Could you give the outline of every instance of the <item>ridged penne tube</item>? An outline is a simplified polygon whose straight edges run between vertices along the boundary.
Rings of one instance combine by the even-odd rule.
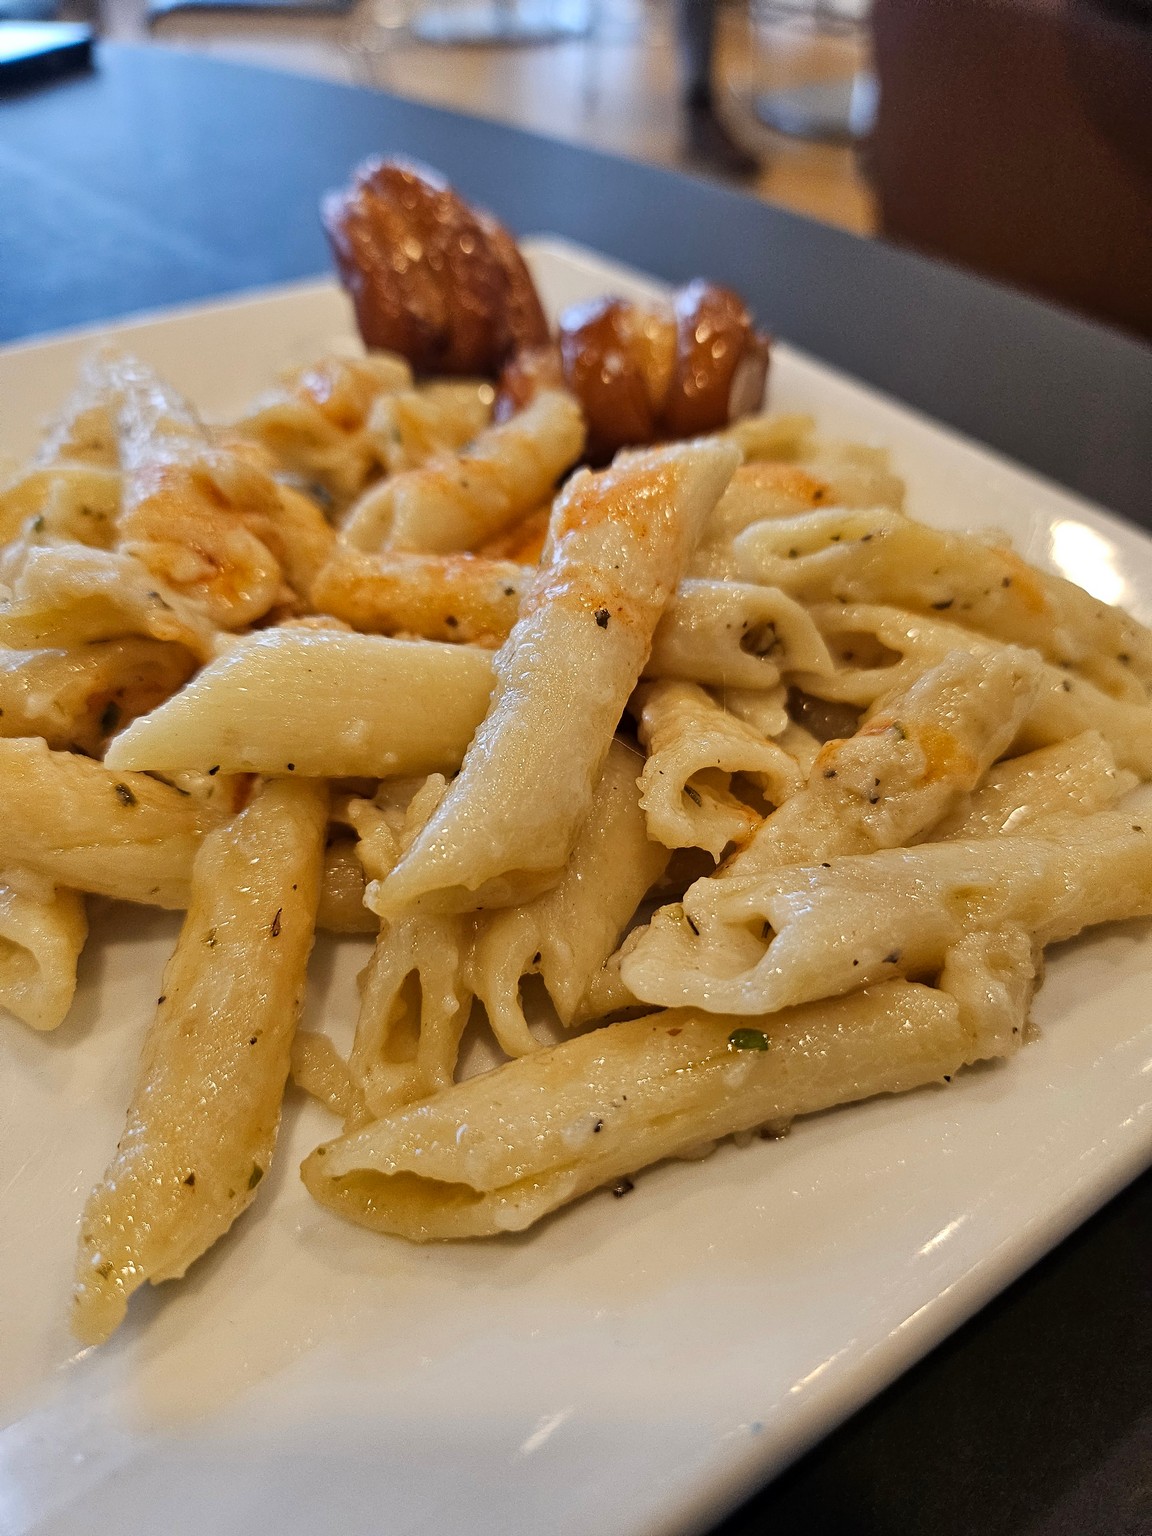
[[[99,756],[109,735],[125,723],[148,711],[173,694],[194,670],[194,659],[184,647],[139,636],[93,643],[65,650],[0,651],[0,734],[7,736],[41,736],[52,749],[72,749]]]
[[[439,458],[370,489],[350,510],[343,528],[343,539],[355,548],[443,552],[472,549],[535,509],[552,491],[561,474],[578,460],[584,444],[584,422],[575,398],[561,391],[544,391],[528,407],[505,422],[482,431],[464,452]]]
[[[75,754],[50,751],[41,739],[0,739],[0,800],[5,810],[0,822],[0,868],[16,864],[33,870],[59,885],[125,900],[176,909],[187,907],[192,862],[206,828],[217,824],[221,815],[173,787],[144,774],[118,772]]]
[[[559,884],[533,901],[477,916],[467,969],[470,987],[485,1007],[501,1048],[514,1056],[537,1047],[526,1022],[520,996],[521,978],[535,973],[541,977],[562,1024],[571,1024],[585,995],[646,893],[663,873],[669,858],[668,850],[649,838],[637,788],[637,774],[644,760],[621,740],[613,741],[588,814]]]
[[[372,957],[359,978],[361,1000],[353,1046],[347,1066],[356,1091],[356,1113],[361,1119],[385,1113],[395,1105],[425,1096],[450,1083],[473,999],[464,969],[471,930],[470,919],[415,913],[381,923]],[[382,787],[374,801],[351,800],[345,814],[358,833],[357,853],[369,878],[365,900],[374,911],[380,883],[427,822],[443,795],[446,781],[440,775]]]
[[[960,840],[1000,833],[1020,833],[1056,816],[1093,813],[1110,808],[1123,795],[1136,786],[1136,775],[1116,768],[1113,755],[1097,731],[1084,734],[994,765],[969,800],[933,829],[933,840]]]
[[[535,574],[531,568],[511,561],[489,559],[468,553],[434,554],[380,552],[370,554],[342,545],[318,574],[312,586],[312,602],[318,610],[334,615],[361,631],[389,634],[405,633],[443,642],[475,643],[495,648],[503,643],[516,620],[521,596]]]
[[[354,1045],[347,1066],[367,1115],[378,1116],[397,1106],[439,1091],[451,1082],[471,1004],[471,994],[464,977],[464,958],[469,935],[467,919],[417,913],[382,924],[374,952],[360,979],[361,1001]]]
[[[892,665],[850,665],[829,675],[803,674],[795,678],[798,686],[817,697],[866,705],[906,682],[953,650],[963,648],[975,656],[990,655],[1001,649],[1000,644],[944,620],[931,620],[881,605],[816,605],[810,612],[835,653],[842,655],[846,647],[856,653],[877,641],[893,654]],[[1152,712],[1147,704],[1115,698],[1084,679],[1044,663],[1040,690],[1014,744],[1021,751],[1042,747],[1095,728],[1109,744],[1119,765],[1145,778],[1152,777]]]
[[[406,389],[383,395],[373,405],[367,425],[368,434],[387,473],[396,474],[416,468],[436,457],[463,449],[490,423],[495,388],[487,381],[433,380],[413,389]]]
[[[702,847],[718,860],[729,843],[744,843],[764,816],[732,792],[732,781],[743,776],[775,807],[803,788],[804,778],[794,760],[782,749],[721,708],[696,684],[665,681],[641,685],[630,706],[637,719],[639,736],[648,753],[640,779],[640,802],[645,814],[649,836],[669,848]]]
[[[73,1317],[75,1332],[86,1343],[101,1342],[120,1324],[130,1296],[142,1283],[177,1278],[224,1233],[252,1200],[273,1156],[293,1036],[303,999],[307,961],[313,942],[327,812],[326,785],[283,781],[269,783],[235,820],[209,833],[196,859],[190,907],[174,953],[165,970],[158,1009],[146,1041],[124,1133],[104,1178],[88,1198],[81,1221]]]
[[[783,672],[820,672],[834,669],[827,646],[805,609],[777,589],[743,583],[689,580],[682,582],[672,604],[657,626],[645,672],[646,677],[677,678],[709,685],[751,688],[773,688]]]
[[[228,429],[228,436],[256,441],[270,452],[277,463],[309,485],[320,485],[337,504],[345,505],[385,463],[377,434],[369,425],[378,406],[396,392],[410,390],[413,376],[406,362],[398,356],[380,353],[365,357],[327,357],[286,375],[279,386],[256,402],[248,413]]]
[[[37,1031],[56,1029],[66,1017],[75,992],[77,963],[87,937],[88,928],[83,897],[74,891],[58,886],[28,870],[8,869],[0,872],[0,1005]]]
[[[299,609],[309,583],[329,552],[335,536],[317,505],[296,490],[277,484],[271,462],[262,454],[215,442],[187,403],[150,370],[126,358],[109,366],[118,398],[124,499],[117,529],[118,547],[139,559],[153,575],[179,593],[215,626],[231,632],[249,625],[274,609]]]
[[[477,648],[301,628],[282,628],[243,638],[202,671],[176,697],[133,724],[110,744],[105,761],[116,768],[139,765],[151,770],[190,769],[327,777],[382,777],[455,770],[485,712],[493,682],[491,653]]]
[[[972,956],[960,972],[962,1000],[935,988],[899,981],[754,1021],[679,1009],[603,1027],[456,1085],[435,1097],[321,1146],[302,1165],[303,1180],[316,1200],[356,1223],[418,1241],[477,1237],[524,1229],[552,1210],[597,1187],[610,1185],[661,1159],[689,1154],[722,1137],[867,1097],[943,1082],[969,1063],[1010,1053],[1018,1043],[1031,970],[1027,947],[997,945],[988,956],[983,996],[974,984]]]
[[[1043,823],[1024,835],[927,844],[825,861],[826,865],[787,868],[766,876],[732,877],[710,894],[711,915],[722,924],[770,929],[760,958],[736,976],[715,978],[703,1005],[718,1011],[757,1015],[872,984],[898,974],[914,976],[935,973],[948,950],[971,930],[1024,930],[1041,946],[1066,939],[1095,924],[1152,914],[1152,822],[1112,811]],[[659,985],[648,971],[640,986],[634,969],[624,965],[622,976],[647,1002],[679,1002],[681,987]]]
[[[779,806],[715,875],[695,881],[679,904],[660,908],[645,929],[635,931],[620,954],[619,968],[624,985],[643,1000],[740,1011],[744,976],[762,962],[767,940],[752,923],[730,918],[723,894],[727,883],[843,855],[899,846],[921,835],[955,807],[1010,744],[1035,696],[1039,663],[1033,652],[998,647],[986,658],[955,651],[904,689],[895,690],[854,737],[828,741],[817,756],[806,787]]]
[[[701,441],[652,451],[595,476],[585,472],[573,477],[556,503],[550,534],[550,552],[522,606],[521,616],[494,663],[496,683],[489,712],[469,748],[460,773],[415,843],[381,887],[378,910],[393,916],[415,903],[443,912],[517,903],[557,882],[585,816],[618,721],[647,657],[656,624],[678,583],[700,528],[733,469],[737,454],[732,446]]]
[[[193,604],[153,576],[140,562],[128,555],[71,544],[53,544],[20,549],[10,548],[0,560],[0,644],[18,649],[65,648],[135,635],[182,644],[201,661],[215,653],[216,628]]]
[[[1033,647],[1055,666],[1070,667],[1114,697],[1143,700],[1152,681],[1152,632],[1120,609],[1102,601],[1072,583],[1028,564],[1007,545],[926,526],[891,512],[846,516],[831,511],[793,520],[763,522],[746,529],[733,544],[736,569],[744,579],[769,582],[810,603],[882,603],[921,614],[946,613],[950,621],[1005,642]]]

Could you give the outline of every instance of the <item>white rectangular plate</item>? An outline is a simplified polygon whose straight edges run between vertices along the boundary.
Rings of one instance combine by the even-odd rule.
[[[176,918],[111,905],[96,912],[74,1015],[55,1037],[36,1037],[8,1018],[0,1020],[0,1534],[80,1536],[105,1528],[124,1536],[540,1536],[642,1536],[699,1530],[886,1384],[1098,1206],[1152,1158],[1152,1020],[1145,1005],[1152,968],[1152,931],[1143,922],[1116,926],[1054,953],[1035,1013],[1042,1035],[1009,1065],[966,1073],[952,1085],[812,1117],[786,1138],[650,1171],[624,1201],[598,1193],[523,1236],[424,1250],[345,1225],[309,1201],[295,1166],[332,1128],[323,1111],[291,1094],[268,1194],[182,1283],[137,1296],[123,1330],[105,1349],[78,1353],[66,1330],[76,1215],[114,1147]],[[908,481],[913,514],[949,526],[1000,524],[1029,558],[1060,567],[1102,596],[1152,616],[1152,544],[1134,529],[783,346],[773,357],[772,404],[814,411],[825,434],[887,442]],[[212,416],[234,411],[285,366],[353,342],[348,308],[333,284],[315,283],[0,352],[1,449],[24,454],[94,341],[112,341],[152,360]],[[651,294],[654,285],[568,245],[539,240],[528,247],[550,309],[609,289]],[[309,1014],[342,1032],[351,1027],[363,940],[318,945]]]

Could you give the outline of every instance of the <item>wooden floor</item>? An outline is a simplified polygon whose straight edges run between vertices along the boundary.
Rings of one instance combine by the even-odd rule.
[[[147,30],[143,0],[102,0],[105,34],[118,39],[154,42],[382,88],[399,95],[460,109],[648,161],[705,170],[686,148],[672,7],[657,0],[543,0],[554,5],[589,4],[590,30],[587,39],[529,47],[433,47],[415,40],[409,25],[429,8],[412,0],[361,0],[347,18],[310,18],[221,12],[178,12]],[[719,107],[734,136],[755,154],[761,168],[743,183],[767,199],[862,234],[875,229],[871,199],[850,147],[810,143],[773,133],[759,124],[753,109],[759,92],[849,76],[860,61],[858,45],[754,19],[746,4],[731,3],[724,11],[716,74],[720,86]]]

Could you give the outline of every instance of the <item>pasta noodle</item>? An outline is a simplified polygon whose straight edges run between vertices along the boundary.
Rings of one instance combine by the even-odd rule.
[[[523,413],[484,431],[461,454],[434,459],[371,490],[351,509],[342,534],[353,547],[367,551],[382,549],[439,552],[472,549],[526,515],[550,495],[560,475],[579,459],[585,439],[580,409],[568,394],[552,391],[542,393]]]
[[[6,813],[0,821],[0,868],[16,865],[31,869],[60,885],[126,900],[177,909],[188,906],[191,864],[206,829],[220,818],[192,797],[147,775],[115,772],[82,756],[50,751],[41,739],[0,739],[0,788]]]
[[[338,632],[285,628],[261,633],[236,643],[171,700],[118,735],[105,754],[109,767],[165,770],[180,768],[324,777],[378,777],[456,769],[487,707],[492,684],[492,663],[487,651]]]
[[[994,654],[998,645],[948,622],[921,618],[882,605],[816,605],[809,611],[834,649],[858,646],[860,637],[880,642],[898,657],[894,665],[841,669],[829,675],[798,674],[796,684],[819,697],[868,704],[961,646],[975,656]],[[1021,751],[1047,745],[1096,728],[1112,748],[1120,765],[1146,778],[1152,773],[1152,716],[1147,705],[1108,695],[1092,683],[1047,664],[1041,669],[1042,687],[1014,745]]]
[[[757,1020],[760,1048],[733,1049],[745,1020],[684,1009],[605,1027],[509,1064],[319,1147],[304,1163],[301,1176],[318,1201],[362,1225],[422,1241],[520,1231],[560,1205],[666,1157],[688,1154],[707,1141],[856,1099],[937,1083],[974,1061],[1007,1054],[1017,1046],[1032,976],[1029,948],[981,938],[982,954],[961,965],[959,996],[901,980]],[[985,986],[973,987],[973,959],[977,958]]]
[[[682,583],[672,604],[657,626],[645,674],[654,677],[675,677],[710,685],[750,688],[772,688],[789,672],[831,672],[832,662],[825,643],[805,609],[778,590],[741,583],[692,580]]]
[[[739,778],[755,786],[774,807],[801,789],[803,779],[794,760],[781,748],[717,706],[701,688],[687,683],[664,682],[644,685],[634,697],[633,710],[638,711],[639,735],[648,753],[641,776],[641,799],[650,835],[668,848],[701,847],[718,860],[729,843],[744,843],[764,817],[733,792],[732,784]]]
[[[57,650],[0,650],[0,736],[41,736],[50,747],[99,755],[108,737],[123,724],[147,712],[174,693],[194,671],[193,657],[183,647],[142,637],[130,637]]]
[[[119,1324],[130,1296],[141,1284],[180,1277],[250,1203],[272,1160],[295,1025],[303,999],[305,968],[313,940],[326,816],[324,785],[273,781],[234,820],[208,834],[195,862],[191,905],[175,952],[165,971],[156,1017],[146,1043],[126,1128],[105,1178],[90,1195],[82,1217],[73,1322],[83,1342],[100,1342]]]
[[[338,506],[354,498],[387,460],[389,435],[378,412],[397,396],[411,393],[412,373],[402,358],[389,354],[377,354],[367,357],[327,357],[285,376],[279,387],[254,404],[250,413],[231,428],[229,436],[259,444],[270,453],[274,461],[311,488],[319,487]]]
[[[927,527],[891,512],[846,515],[831,511],[800,519],[755,523],[736,539],[732,553],[743,577],[770,582],[811,603],[884,603],[922,614],[947,613],[951,621],[1005,642],[1035,647],[1052,664],[1073,668],[1106,692],[1120,698],[1144,700],[1152,677],[1152,645],[1147,632],[1120,610],[1099,600],[1070,582],[1030,566],[1006,545]]]
[[[482,1001],[497,1039],[510,1055],[523,1055],[538,1047],[525,1018],[519,986],[524,975],[539,974],[562,1024],[571,1024],[580,1011],[588,991],[646,893],[665,871],[669,857],[666,849],[650,838],[637,787],[638,754],[617,739],[612,744],[589,811],[559,884],[534,900],[477,917],[467,970],[471,990]]]
[[[515,622],[522,593],[531,580],[531,569],[509,561],[487,559],[471,554],[367,553],[344,547],[320,570],[312,587],[312,601],[322,611],[334,614],[361,631],[408,634],[445,642],[473,643],[495,647],[503,642]]]
[[[87,937],[87,921],[83,898],[73,891],[58,887],[26,870],[10,869],[0,874],[0,1005],[37,1031],[56,1029],[68,1014],[76,987],[76,965]]]
[[[899,974],[928,975],[941,966],[946,951],[971,930],[1022,930],[1044,945],[1072,937],[1088,926],[1122,917],[1152,915],[1152,824],[1114,811],[1043,825],[1015,836],[935,843],[833,859],[828,866],[796,866],[771,874],[733,878],[718,884],[710,905],[720,923],[758,925],[768,933],[759,959],[731,981],[714,986],[709,1002],[734,1013],[758,1014],[849,991]],[[654,985],[649,972],[624,964],[623,979],[649,1002],[680,1001],[681,987]]]
[[[391,916],[414,904],[450,911],[513,903],[556,883],[586,811],[617,721],[646,658],[660,614],[674,590],[705,519],[733,469],[734,449],[702,444],[649,452],[598,476],[576,475],[558,500],[550,532],[551,549],[514,629],[495,661],[496,684],[489,713],[469,748],[460,772],[431,821],[380,890],[380,911]],[[558,763],[552,746],[558,739],[567,747]]]

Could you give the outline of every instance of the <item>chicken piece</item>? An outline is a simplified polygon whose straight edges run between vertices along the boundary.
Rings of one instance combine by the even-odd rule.
[[[588,424],[588,460],[594,464],[607,463],[618,449],[713,432],[762,405],[769,355],[769,338],[756,330],[745,306],[735,293],[697,279],[676,293],[671,306],[644,305],[608,296],[569,308],[560,318],[558,343],[521,352],[503,371],[495,418],[501,421],[528,404],[544,388],[566,387],[578,398]]]
[[[406,162],[371,160],[360,166],[350,187],[324,198],[322,216],[341,279],[352,299],[365,345],[401,353],[419,373],[494,377],[514,351],[547,341],[547,323],[531,277],[512,236],[488,214],[472,208],[431,169]]]

